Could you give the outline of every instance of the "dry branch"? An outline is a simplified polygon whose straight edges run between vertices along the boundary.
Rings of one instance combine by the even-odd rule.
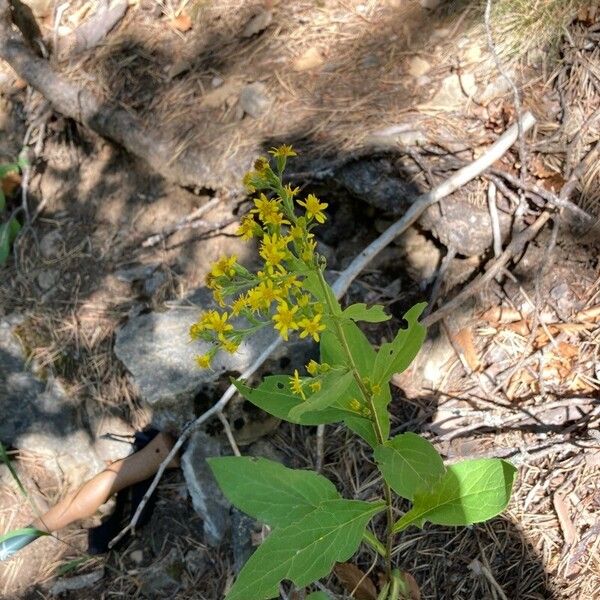
[[[222,187],[219,177],[209,169],[200,153],[190,152],[179,153],[175,142],[165,138],[159,128],[146,128],[138,117],[110,102],[103,102],[92,92],[70,81],[54,69],[47,60],[38,57],[24,41],[22,36],[12,28],[8,0],[0,0],[0,58],[6,61],[21,78],[45,97],[59,113],[84,125],[103,137],[120,145],[132,154],[144,160],[155,170],[167,179],[184,186],[210,187],[217,189]],[[236,159],[243,167],[251,165],[251,157],[238,154]]]

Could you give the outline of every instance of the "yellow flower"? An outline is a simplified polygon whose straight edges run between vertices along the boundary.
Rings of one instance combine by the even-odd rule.
[[[229,353],[233,354],[234,353],[238,350],[239,346],[239,342],[224,338],[220,338],[221,347]]]
[[[308,307],[309,304],[311,299],[309,295],[305,294],[301,294],[297,299],[297,303],[300,308],[304,308]]]
[[[210,352],[205,354],[196,356],[195,359],[199,367],[205,369],[210,367],[210,364],[212,359],[212,355]]]
[[[265,214],[264,222],[265,224],[279,227],[283,225],[289,225],[289,221],[285,219],[283,213],[278,210]]]
[[[248,297],[244,294],[242,294],[232,302],[231,306],[231,310],[232,316],[237,316],[241,313],[243,309],[248,307]]]
[[[321,390],[321,381],[319,380],[315,380],[309,384],[309,386],[314,393],[315,393]]]
[[[361,408],[361,404],[356,398],[352,398],[349,404],[350,411],[351,410],[355,412],[359,412]]]
[[[270,235],[265,233],[261,246],[260,255],[265,261],[268,266],[274,267],[280,264],[288,255],[287,246],[288,241],[286,239],[282,238],[276,234]]]
[[[247,299],[248,305],[253,311],[257,311],[261,309],[263,303],[261,294],[257,287],[250,289],[247,295]]]
[[[296,275],[291,273],[286,275],[281,279],[280,283],[281,287],[281,291],[285,294],[289,294],[290,290],[295,287],[300,289],[302,286],[302,282],[298,280]]]
[[[323,314],[317,314],[311,319],[305,318],[299,321],[298,326],[303,329],[299,337],[304,338],[308,336],[312,336],[314,340],[318,342],[320,338],[320,333],[325,329],[325,325],[320,322]]]
[[[293,394],[298,395],[305,399],[305,396],[302,385],[302,381],[299,376],[297,368],[294,372],[294,376],[290,378],[290,387]]]
[[[260,157],[258,158],[257,158],[254,164],[254,168],[258,173],[263,174],[269,167],[269,161],[264,157]]]
[[[307,366],[306,364],[306,369],[309,374],[314,377],[315,376],[319,373],[319,365],[315,360],[311,359]]]
[[[235,270],[234,266],[237,260],[237,256],[233,255],[229,257],[223,257],[213,264],[211,270],[210,275],[214,278],[218,277],[223,276],[233,277],[235,274]]]
[[[298,187],[292,188],[291,185],[287,184],[283,186],[284,194],[285,194],[290,198],[292,198],[300,192],[300,187]]]
[[[283,290],[276,287],[275,288],[272,280],[264,280],[256,287],[257,293],[260,298],[261,306],[267,309],[270,307],[271,303],[281,298],[282,292]]]
[[[299,200],[298,204],[305,207],[306,211],[306,214],[309,219],[314,218],[321,224],[325,222],[326,217],[322,211],[327,208],[328,204],[320,202],[317,197],[312,194],[309,194],[305,201]]]
[[[302,240],[304,236],[305,230],[302,226],[298,225],[293,225],[290,229],[290,235],[294,241],[300,241]]]
[[[313,258],[316,247],[316,241],[307,241],[305,246],[301,253],[301,259],[307,263],[309,263]]]
[[[217,334],[224,334],[228,331],[233,330],[233,326],[228,322],[229,314],[225,312],[220,314],[216,311],[212,311],[211,317],[209,323],[209,328],[213,329]]]
[[[252,209],[251,213],[257,213],[259,218],[265,223],[270,223],[275,224],[279,219],[284,220],[280,212],[279,205],[277,201],[273,199],[268,199],[265,195],[261,193],[259,198],[255,199],[254,202],[256,208]]]
[[[276,158],[278,157],[282,158],[293,157],[298,155],[293,149],[291,145],[286,145],[284,144],[278,147],[274,147],[268,152]]]
[[[236,232],[236,235],[240,236],[244,240],[249,240],[257,234],[260,228],[254,219],[252,215],[245,215],[241,221],[240,226]]]
[[[298,311],[298,307],[296,305],[290,309],[285,301],[281,301],[278,306],[276,314],[272,318],[276,330],[278,330],[282,338],[287,341],[288,339],[288,334],[289,330],[294,330],[298,328],[298,324],[294,320],[294,314]]]

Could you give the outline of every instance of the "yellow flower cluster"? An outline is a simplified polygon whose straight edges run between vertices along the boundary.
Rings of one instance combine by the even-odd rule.
[[[322,259],[316,253],[316,242],[311,230],[315,225],[325,223],[326,217],[324,211],[328,206],[311,193],[303,200],[296,199],[300,189],[283,184],[282,175],[288,158],[297,155],[291,146],[283,145],[270,151],[275,163],[275,171],[267,158],[259,158],[250,172],[246,174],[243,181],[249,193],[257,193],[250,211],[242,218],[237,234],[244,240],[256,239],[259,244],[259,255],[263,263],[263,269],[253,274],[239,264],[236,256],[223,257],[213,264],[207,278],[207,283],[219,305],[224,308],[228,305],[228,311],[208,311],[200,315],[199,321],[190,328],[190,338],[211,343],[211,350],[197,358],[198,365],[207,369],[219,349],[234,353],[243,339],[270,322],[286,342],[293,331],[301,338],[311,338],[317,342],[325,328],[322,304],[304,288],[305,273],[322,267]],[[249,326],[243,328],[235,327],[229,320],[233,317],[244,319]],[[313,382],[313,391],[321,382]]]

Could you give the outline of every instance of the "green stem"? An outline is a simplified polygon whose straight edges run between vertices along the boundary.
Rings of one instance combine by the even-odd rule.
[[[370,393],[362,379],[350,349],[349,344],[339,320],[335,313],[335,308],[330,297],[328,285],[324,278],[322,271],[317,269],[318,278],[335,327],[338,339],[341,343],[354,377],[364,399],[368,403],[373,419],[373,424],[377,440],[379,444],[384,444],[386,440],[374,403],[372,394]],[[386,572],[389,581],[392,575],[392,561],[391,563],[393,534],[392,530],[394,521],[391,490],[388,484],[384,480],[383,485],[387,517],[386,546],[385,563],[386,561]]]
[[[373,549],[383,558],[387,558],[387,549],[377,537],[369,530],[365,530],[363,537],[363,541]]]
[[[401,575],[398,569],[394,569],[392,576],[392,580],[390,593],[387,600],[399,600],[401,580]]]

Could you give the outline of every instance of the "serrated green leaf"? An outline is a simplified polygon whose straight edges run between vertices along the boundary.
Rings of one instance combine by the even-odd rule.
[[[378,384],[388,383],[393,374],[402,372],[408,367],[419,351],[425,338],[426,328],[416,321],[426,306],[426,303],[421,303],[412,307],[404,316],[408,324],[408,328],[399,330],[394,340],[381,346],[375,360],[373,371],[373,381]]]
[[[316,591],[318,592],[313,592],[309,594],[306,598],[306,600],[330,600],[330,598],[326,593],[321,591]]]
[[[334,485],[326,478],[311,471],[290,469],[276,462],[262,458],[244,457],[221,457],[207,459],[208,463],[220,487],[225,495],[237,508],[264,523],[276,527],[289,525],[317,508],[322,501],[334,500],[340,497]]]
[[[345,413],[338,409],[331,407],[315,412],[308,412],[295,419],[290,416],[291,411],[296,407],[304,402],[299,396],[292,394],[289,383],[290,377],[283,375],[265,377],[257,388],[250,388],[242,382],[234,380],[233,383],[241,395],[257,407],[274,416],[293,423],[305,425],[315,425],[339,422],[343,420]]]
[[[369,307],[364,303],[355,303],[345,309],[342,313],[342,317],[356,321],[361,321],[373,323],[383,322],[388,320],[392,317],[385,313],[383,306],[379,305],[374,305]]]
[[[432,489],[444,475],[446,470],[441,457],[430,443],[418,435],[409,432],[397,436],[376,448],[374,454],[376,460],[385,480],[396,493],[402,497],[413,500],[415,493],[421,490]]]
[[[501,513],[506,507],[509,501],[516,470],[514,466],[505,461],[497,459],[476,459],[464,461],[448,467],[444,476],[433,489],[419,492],[415,495],[413,507],[393,527],[393,532],[398,532],[413,524],[421,528],[427,520],[433,524],[462,526],[485,521]]]
[[[225,600],[268,600],[279,597],[279,584],[284,580],[291,580],[297,587],[304,587],[330,573],[335,562],[344,562],[349,559],[359,546],[366,526],[373,516],[384,509],[384,502],[370,503],[351,500],[338,499],[324,502],[316,509],[292,525],[276,529],[248,560],[227,596]]]
[[[7,467],[11,475],[17,484],[22,494],[27,498],[27,492],[20,480],[15,470],[3,444],[0,441],[0,459]]]
[[[290,410],[289,414],[289,418],[295,420],[300,420],[303,415],[312,412],[319,412],[337,402],[344,396],[354,379],[352,372],[348,371],[342,374],[338,372],[333,373],[323,378],[321,389]]]

